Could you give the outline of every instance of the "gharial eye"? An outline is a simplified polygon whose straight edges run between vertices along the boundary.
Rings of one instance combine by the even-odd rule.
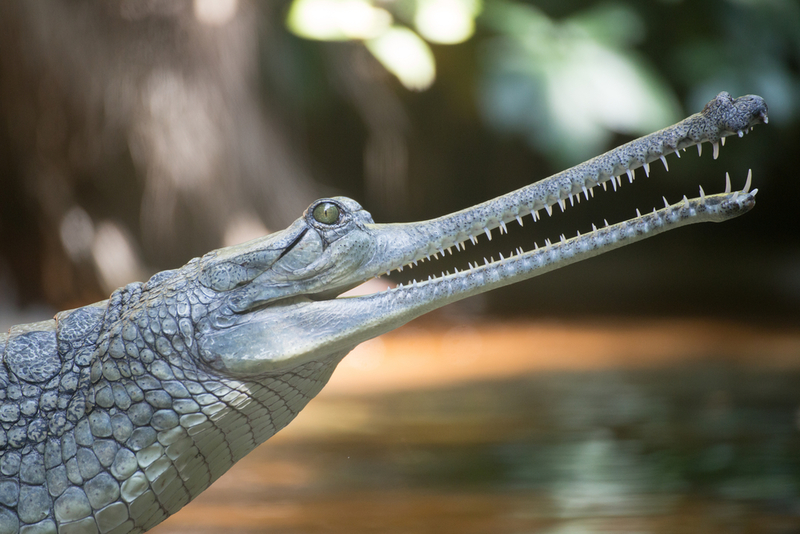
[[[313,213],[314,220],[324,224],[335,224],[339,219],[340,215],[340,211],[337,205],[329,202],[323,202],[314,208]]]

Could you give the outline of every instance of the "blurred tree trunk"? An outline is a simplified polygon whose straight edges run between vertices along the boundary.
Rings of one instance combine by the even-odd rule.
[[[0,254],[0,269],[9,270],[23,302],[43,299],[60,309],[107,297],[109,290],[161,268],[172,267],[215,247],[287,225],[319,194],[258,90],[259,40],[266,34],[272,44],[283,37],[269,8],[232,0],[135,0],[56,2],[20,1],[0,2]]]

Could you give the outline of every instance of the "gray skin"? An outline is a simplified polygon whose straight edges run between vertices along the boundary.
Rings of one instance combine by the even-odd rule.
[[[0,501],[0,534],[18,532],[113,533],[144,532],[180,509],[246,454],[287,425],[322,388],[341,359],[358,344],[450,302],[519,281],[686,224],[731,219],[753,208],[756,190],[732,191],[689,199],[636,218],[526,252],[519,249],[510,255],[463,271],[361,297],[340,298],[340,294],[366,280],[463,247],[465,242],[529,215],[534,217],[582,194],[588,201],[594,188],[627,173],[632,182],[634,169],[688,146],[711,142],[715,159],[723,136],[747,133],[755,124],[767,122],[767,106],[759,96],[735,98],[721,92],[704,110],[675,125],[632,142],[554,176],[482,204],[434,220],[403,224],[376,224],[356,201],[341,197],[317,201],[287,229],[247,243],[210,252],[178,269],[159,273],[145,283],[133,283],[114,292],[109,300],[57,314],[53,320],[17,326],[0,336]]]

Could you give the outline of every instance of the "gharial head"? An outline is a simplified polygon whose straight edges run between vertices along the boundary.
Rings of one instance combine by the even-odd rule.
[[[375,224],[370,215],[356,201],[342,197],[317,200],[287,229],[250,242],[214,251],[185,265],[179,272],[202,293],[207,313],[197,315],[194,329],[200,357],[216,371],[238,377],[281,373],[305,363],[343,357],[354,346],[447,303],[525,279],[686,224],[731,219],[753,208],[756,190],[750,190],[750,175],[742,190],[732,191],[729,179],[724,193],[688,198],[650,213],[580,235],[526,251],[520,248],[495,260],[424,281],[417,281],[363,297],[339,297],[343,292],[365,281],[392,271],[460,249],[483,234],[491,240],[494,228],[507,233],[506,224],[530,214],[534,221],[558,204],[562,210],[582,195],[589,201],[595,186],[622,185],[621,174],[633,182],[638,166],[649,174],[649,163],[674,152],[695,144],[701,154],[703,142],[712,143],[714,159],[718,156],[720,143],[728,135],[744,136],[756,124],[768,122],[766,105],[761,97],[750,95],[735,99],[722,92],[700,112],[672,126],[636,140],[554,176],[476,206],[432,220],[400,224]]]
[[[230,310],[239,313],[296,295],[305,295],[311,298],[351,284],[349,277],[364,261],[365,255],[369,253],[371,243],[365,224],[374,223],[369,213],[365,212],[357,202],[347,198],[340,198],[317,201],[287,229],[250,242],[209,253],[202,258],[199,282],[205,287],[224,294]]]

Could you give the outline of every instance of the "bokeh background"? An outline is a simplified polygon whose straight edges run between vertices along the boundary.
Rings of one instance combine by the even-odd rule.
[[[800,381],[800,240],[797,236],[798,156],[800,145],[800,6],[793,0],[625,1],[536,0],[298,0],[284,1],[202,0],[20,1],[0,2],[0,327],[51,317],[53,312],[105,299],[113,289],[215,249],[286,227],[316,198],[341,194],[358,199],[380,223],[434,218],[515,189],[698,111],[719,91],[761,94],[770,106],[770,122],[742,139],[731,138],[716,161],[693,150],[629,184],[538,223],[476,247],[448,268],[484,256],[621,220],[703,188],[710,193],[722,190],[726,170],[739,187],[752,167],[759,200],[753,212],[726,224],[694,226],[447,308],[388,337],[367,344],[347,359],[328,390],[293,425],[221,482],[211,501],[159,528],[228,531],[239,518],[241,531],[302,532],[413,532],[800,531]]]

